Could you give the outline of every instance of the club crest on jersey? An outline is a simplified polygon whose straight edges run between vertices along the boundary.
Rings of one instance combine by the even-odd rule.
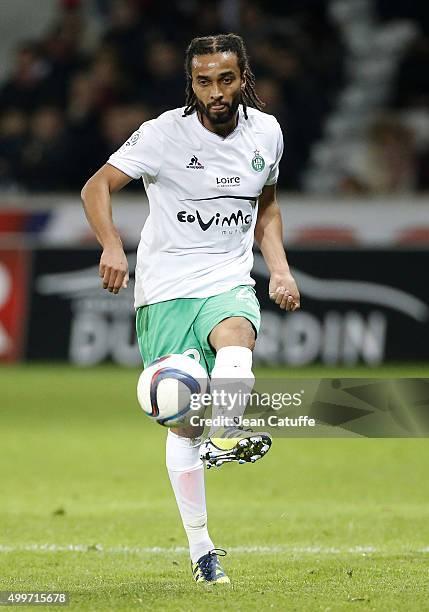
[[[258,150],[254,150],[254,156],[251,162],[252,168],[257,172],[262,172],[265,167],[265,161],[264,159],[260,154]]]
[[[205,167],[198,159],[196,156],[197,155],[193,155],[190,160],[190,161],[186,167],[186,168],[197,169],[204,169]]]

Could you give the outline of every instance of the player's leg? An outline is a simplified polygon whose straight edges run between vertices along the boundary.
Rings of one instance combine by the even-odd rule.
[[[206,582],[229,583],[230,581],[220,565],[215,547],[209,535],[208,528],[205,488],[204,469],[203,463],[199,456],[199,450],[202,440],[178,435],[169,430],[167,438],[166,453],[166,464],[170,480],[188,540],[193,578],[197,582]]]
[[[166,443],[166,466],[186,534],[188,539],[194,579],[198,582],[230,582],[220,566],[214,550],[214,545],[208,533],[203,461],[199,457],[202,429],[190,428],[176,428],[168,431]],[[179,299],[152,305],[139,309],[137,316],[137,331],[140,349],[144,363],[148,364],[165,354],[186,352],[196,358],[200,357],[201,364],[205,366],[200,347],[193,331],[193,321],[203,301]]]
[[[216,325],[208,336],[209,343],[215,353],[215,363],[211,374],[212,418],[213,423],[209,432],[209,437],[221,426],[228,427],[240,425],[240,420],[245,410],[247,403],[247,395],[252,392],[255,380],[252,369],[253,351],[256,338],[255,330],[249,320],[244,317],[233,316],[223,320]]]
[[[210,352],[215,356],[211,377],[212,411],[212,423],[209,433],[200,450],[200,456],[206,460],[207,467],[219,466],[226,462],[236,461],[240,463],[253,462],[264,456],[271,446],[271,437],[265,432],[254,433],[239,426],[255,381],[252,369],[252,353],[260,323],[260,309],[253,287],[237,287],[231,291],[209,299],[199,314],[195,326],[198,330],[198,336],[208,361]]]

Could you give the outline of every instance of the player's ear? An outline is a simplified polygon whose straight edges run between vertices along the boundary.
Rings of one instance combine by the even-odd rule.
[[[188,75],[187,78],[187,82],[188,86],[190,86],[191,91],[195,94],[194,84],[194,80],[192,76],[193,75]]]
[[[241,77],[241,81],[242,81],[240,86],[241,92],[243,92],[246,86],[246,76],[247,76],[245,71],[244,71]]]

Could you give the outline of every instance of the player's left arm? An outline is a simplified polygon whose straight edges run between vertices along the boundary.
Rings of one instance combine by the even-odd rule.
[[[261,251],[270,274],[269,291],[270,298],[283,309],[290,311],[296,311],[300,306],[300,295],[295,281],[290,271],[283,243],[283,226],[280,208],[276,199],[276,184],[272,185],[265,185],[259,199],[259,210],[255,230],[255,239]]]

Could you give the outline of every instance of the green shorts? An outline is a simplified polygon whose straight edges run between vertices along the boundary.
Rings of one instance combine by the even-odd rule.
[[[207,298],[180,298],[157,303],[138,308],[136,316],[136,325],[137,335],[140,351],[144,364],[148,365],[157,358],[167,354],[178,353],[185,353],[198,360],[210,375],[214,366],[215,352],[209,343],[208,338],[214,327],[223,320],[230,317],[246,317],[252,324],[257,334],[260,326],[260,307],[254,288],[246,285],[237,287],[227,292]]]

